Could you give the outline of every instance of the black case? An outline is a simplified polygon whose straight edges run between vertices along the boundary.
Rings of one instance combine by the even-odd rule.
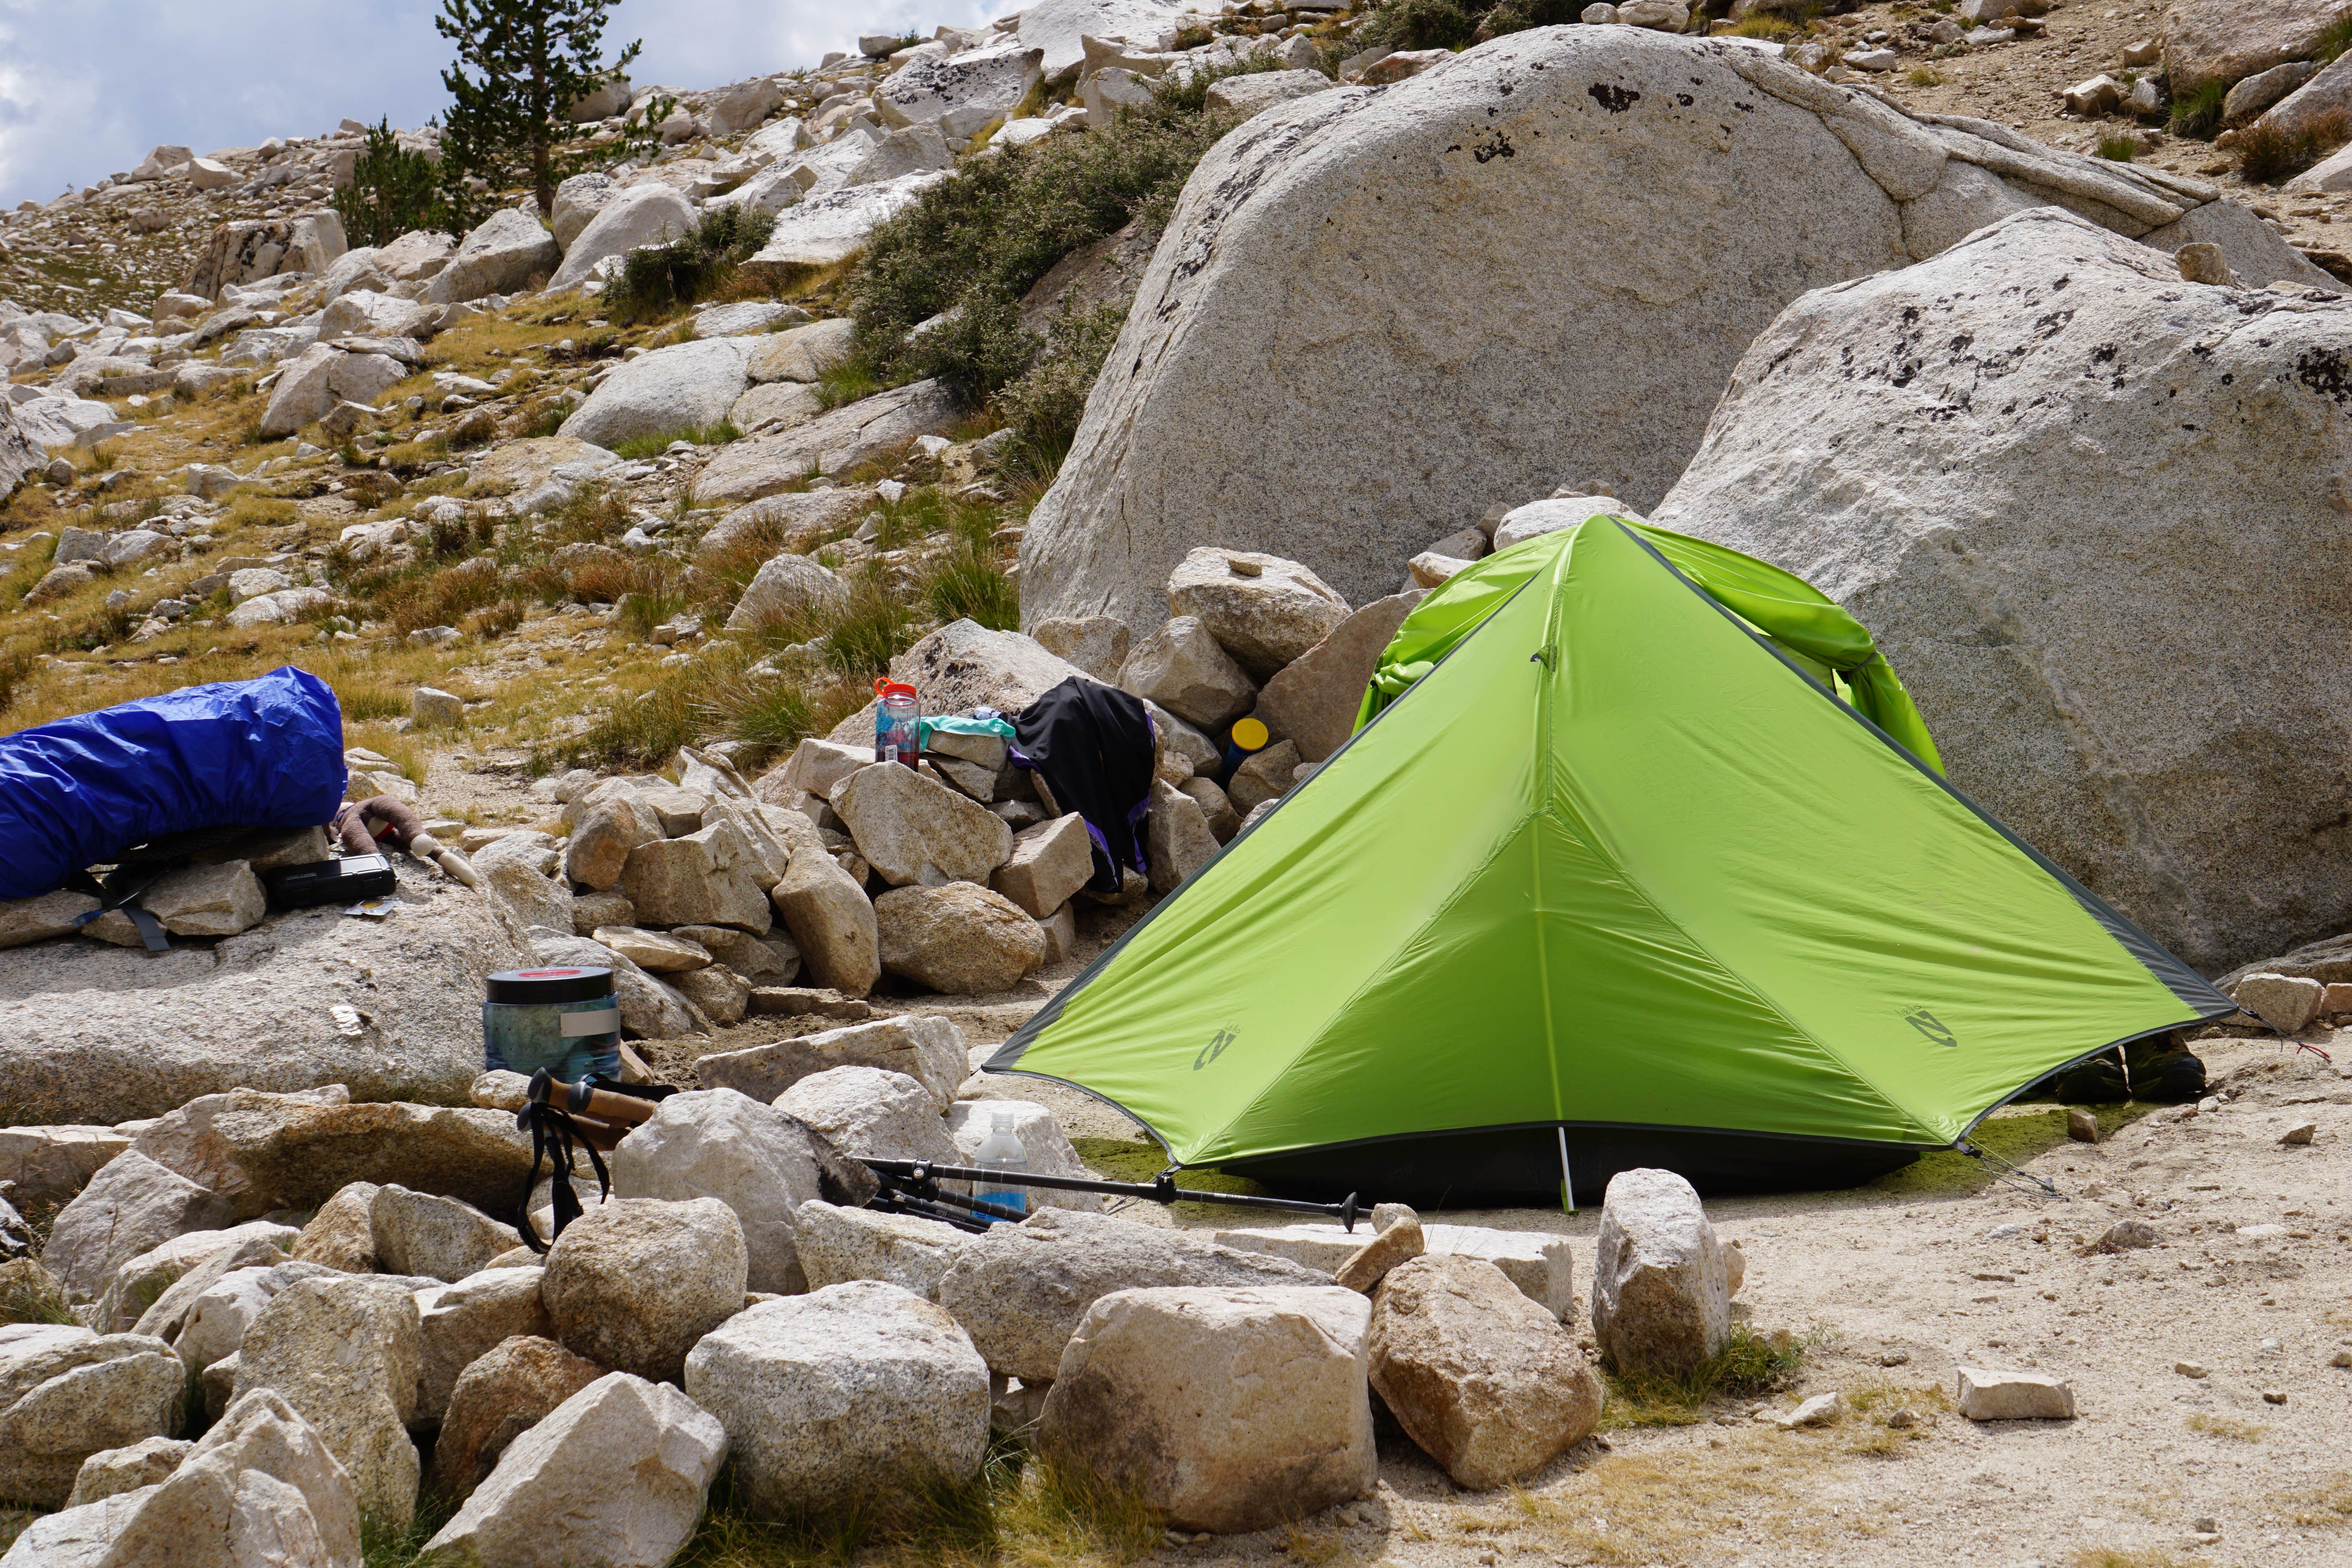
[[[260,874],[271,906],[282,909],[294,909],[335,903],[346,903],[389,895],[396,890],[397,877],[385,856],[376,853],[267,869]]]

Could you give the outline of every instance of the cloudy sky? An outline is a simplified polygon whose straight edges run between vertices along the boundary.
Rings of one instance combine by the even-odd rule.
[[[396,126],[417,126],[446,102],[438,77],[450,51],[433,26],[438,0],[0,0],[0,205],[42,200],[133,166],[157,143],[186,143],[198,151],[255,144],[270,135],[320,135],[347,116],[371,123],[387,115]],[[1014,7],[1019,0],[617,0],[606,38],[614,46],[642,37],[646,49],[630,73],[637,83],[697,89],[815,62],[829,49],[851,47],[858,33],[969,25]]]

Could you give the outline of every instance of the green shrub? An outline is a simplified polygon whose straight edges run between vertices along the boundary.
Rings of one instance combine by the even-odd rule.
[[[1108,304],[1089,312],[1066,312],[1049,329],[1045,351],[1027,371],[1003,388],[998,398],[999,410],[1017,434],[1006,463],[1013,470],[1039,480],[1050,480],[1071,447],[1093,384],[1124,322],[1124,312]]]
[[[366,132],[365,142],[354,163],[352,180],[335,194],[332,204],[352,247],[386,246],[402,235],[415,230],[449,228],[455,221],[440,193],[438,168],[422,153],[404,148],[386,119]]]
[[[731,279],[738,266],[767,243],[775,225],[774,216],[738,205],[708,210],[692,231],[659,247],[641,247],[632,252],[603,300],[610,318],[626,323],[654,320],[678,311],[715,294]]]
[[[1147,107],[1123,113],[1112,127],[1081,136],[1057,136],[967,163],[874,233],[853,291],[868,374],[889,382],[937,375],[977,401],[1019,374],[1043,344],[1017,326],[1020,299],[1063,257],[1137,220],[1163,225],[1198,159],[1233,125],[1230,115],[1207,113],[1173,89]],[[909,329],[961,307],[961,317],[909,342]]]
[[[2187,95],[2175,97],[2168,123],[2172,133],[2186,137],[2209,138],[2219,129],[2230,83],[2214,80],[2206,82]]]

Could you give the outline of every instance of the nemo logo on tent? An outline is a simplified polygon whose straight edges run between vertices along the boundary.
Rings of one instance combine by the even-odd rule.
[[[1957,1048],[1958,1041],[1953,1032],[1927,1009],[1919,1008],[1904,1015],[1904,1020],[1933,1043],[1947,1047]]]
[[[1225,1027],[1219,1031],[1196,1057],[1192,1069],[1198,1071],[1215,1060],[1236,1037],[1236,1033],[1232,1027]]]

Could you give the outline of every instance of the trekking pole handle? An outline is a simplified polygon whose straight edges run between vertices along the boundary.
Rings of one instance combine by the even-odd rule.
[[[595,1089],[586,1082],[568,1083],[555,1077],[544,1067],[533,1073],[528,1097],[534,1103],[551,1104],[568,1111],[608,1122],[636,1124],[648,1121],[659,1108],[659,1102]]]

